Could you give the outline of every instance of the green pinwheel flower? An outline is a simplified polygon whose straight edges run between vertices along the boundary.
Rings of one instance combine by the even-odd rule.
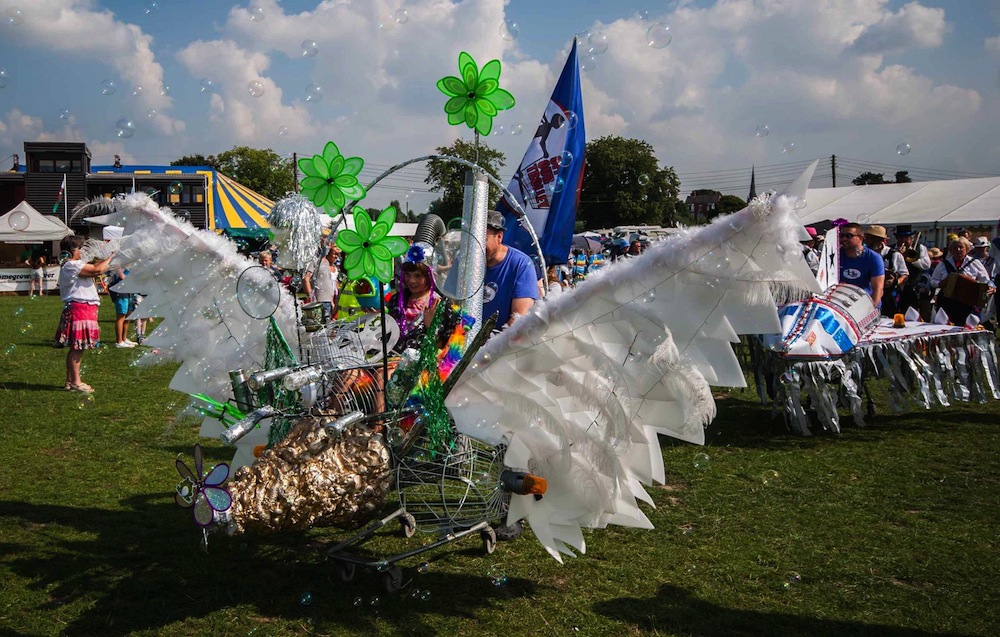
[[[409,246],[403,238],[388,235],[394,225],[397,211],[391,206],[382,210],[374,224],[367,211],[357,206],[353,210],[355,230],[343,229],[338,232],[336,244],[345,254],[344,267],[349,280],[357,280],[366,277],[374,277],[385,283],[390,283],[393,272],[393,259],[406,253]]]
[[[467,52],[462,52],[459,57],[459,68],[461,77],[447,76],[438,81],[437,86],[441,92],[450,97],[444,107],[450,125],[459,125],[463,122],[485,136],[491,132],[493,120],[499,110],[507,110],[515,105],[514,97],[498,85],[501,72],[500,60],[493,60],[487,63],[480,72],[473,58]]]
[[[303,158],[298,161],[298,167],[306,174],[301,183],[301,192],[319,208],[325,209],[329,215],[340,211],[348,200],[361,200],[367,195],[366,190],[359,182],[357,176],[364,164],[364,160],[358,157],[345,158],[341,155],[336,143],[328,141],[321,155],[315,155],[311,158]]]

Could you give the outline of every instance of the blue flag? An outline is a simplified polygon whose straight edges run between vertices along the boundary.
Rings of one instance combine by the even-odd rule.
[[[508,188],[517,200],[538,235],[541,251],[547,265],[566,264],[570,251],[585,163],[584,159],[586,139],[579,70],[577,59],[577,44],[574,39],[573,46],[534,136]],[[513,208],[504,197],[496,208],[504,214],[506,229],[503,243],[516,247],[533,257],[538,253],[527,231],[519,225]]]

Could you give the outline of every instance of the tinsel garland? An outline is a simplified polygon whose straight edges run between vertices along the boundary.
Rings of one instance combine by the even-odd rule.
[[[269,321],[267,334],[264,365],[265,370],[294,366],[297,360],[272,316]],[[260,390],[258,397],[260,404],[269,404],[282,411],[294,406],[297,398],[295,391],[287,391],[280,383],[274,383]],[[282,416],[275,419],[270,428],[268,435],[268,448],[272,447],[283,439],[288,433],[292,425],[291,418]]]
[[[445,303],[439,303],[425,338],[421,344],[417,366],[420,371],[417,383],[408,401],[408,406],[419,408],[424,421],[428,445],[432,455],[453,449],[455,444],[455,434],[448,411],[444,404],[443,383],[461,358],[467,332],[473,321],[472,317],[460,311],[457,307],[452,309],[458,316],[454,330],[449,336],[445,347],[439,350],[437,335],[444,320],[446,310]]]

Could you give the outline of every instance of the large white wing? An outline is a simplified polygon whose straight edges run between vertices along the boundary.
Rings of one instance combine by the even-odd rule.
[[[506,444],[505,465],[546,478],[549,491],[542,497],[513,495],[507,520],[526,518],[536,536],[554,558],[585,548],[581,527],[602,528],[608,524],[652,528],[636,499],[652,502],[641,485],[665,479],[657,433],[703,445],[705,425],[716,415],[710,385],[745,386],[744,376],[731,346],[741,334],[772,333],[780,330],[775,303],[819,289],[803,258],[799,241],[806,234],[795,213],[815,164],[782,196],[754,200],[745,210],[653,245],[645,254],[599,271],[570,292],[543,301],[510,328],[486,344],[446,400],[460,432],[490,444]]]
[[[197,229],[185,221],[176,219],[168,209],[161,209],[145,195],[131,195],[117,205],[126,218],[124,237],[117,241],[117,252],[112,264],[129,267],[129,275],[114,290],[147,295],[132,318],[162,317],[162,321],[144,343],[151,347],[143,358],[149,360],[177,360],[182,364],[171,381],[170,388],[190,394],[203,393],[223,403],[231,396],[229,371],[241,368],[260,368],[264,362],[268,321],[265,317],[276,302],[277,307],[273,315],[280,329],[286,334],[293,335],[295,328],[294,307],[290,296],[267,271],[239,253],[231,241],[211,231]]]

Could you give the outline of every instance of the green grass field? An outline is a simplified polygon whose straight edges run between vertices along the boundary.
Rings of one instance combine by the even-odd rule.
[[[361,572],[349,585],[339,582],[322,546],[349,537],[345,531],[327,530],[272,538],[212,536],[207,555],[189,513],[173,504],[176,456],[189,459],[197,436],[197,420],[175,418],[188,399],[166,388],[175,367],[134,368],[134,351],[109,348],[84,355],[84,379],[98,390],[92,404],[63,389],[65,352],[49,346],[60,308],[57,298],[2,297],[0,309],[0,634],[9,635],[433,635],[996,635],[1000,630],[998,522],[1000,518],[1000,402],[887,415],[884,406],[865,430],[848,424],[840,437],[793,438],[748,389],[725,394],[705,449],[663,440],[669,485],[650,488],[658,508],[647,510],[656,530],[607,529],[587,532],[588,553],[559,566],[528,533],[484,556],[477,536],[404,563],[408,588],[398,597],[383,593],[377,574]],[[373,551],[403,551],[432,539],[422,534],[407,541],[393,533],[370,544]],[[210,462],[228,460],[233,452],[203,439]],[[111,303],[101,306],[102,335],[113,335]],[[490,580],[500,572],[508,581],[500,587]]]

